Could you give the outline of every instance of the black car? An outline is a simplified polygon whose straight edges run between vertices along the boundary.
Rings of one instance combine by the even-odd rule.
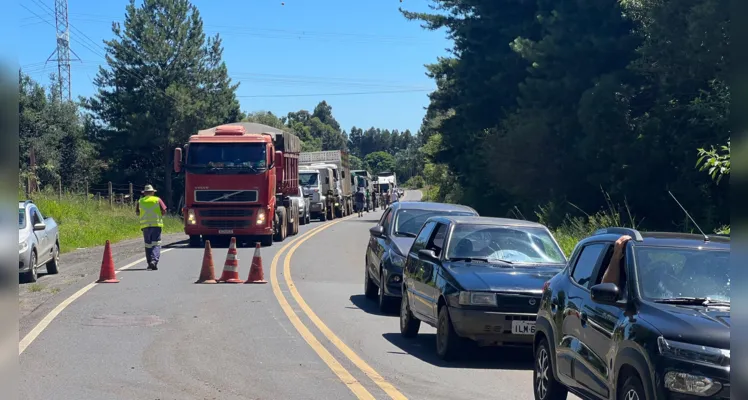
[[[366,297],[372,299],[378,298],[380,311],[385,312],[389,311],[390,305],[401,296],[402,278],[402,270],[408,251],[423,223],[430,217],[442,215],[479,215],[474,209],[461,205],[425,202],[395,202],[386,209],[377,225],[370,229],[370,237],[365,258],[365,281],[364,292]]]
[[[565,269],[546,284],[538,315],[535,342],[534,393],[537,400],[566,399],[568,390],[585,399],[730,399],[730,278],[729,274],[730,238],[672,233],[644,233],[624,228],[607,228],[578,243]],[[619,283],[600,283],[613,254],[614,242],[624,234],[633,239],[626,243]]]
[[[539,306],[543,284],[560,271],[566,263],[566,259],[556,240],[545,226],[533,222],[509,219],[481,217],[433,217],[426,222],[409,251],[406,263],[400,313],[401,334],[408,339],[417,335],[421,321],[437,328],[437,354],[443,359],[454,358],[460,351],[461,346],[466,339],[472,340],[483,346],[532,346],[536,314]]]

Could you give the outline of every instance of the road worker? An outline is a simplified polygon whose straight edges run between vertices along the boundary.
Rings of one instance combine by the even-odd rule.
[[[142,192],[143,196],[140,198],[136,207],[136,214],[139,216],[140,226],[143,233],[148,270],[157,270],[160,256],[161,237],[163,225],[163,217],[167,210],[165,203],[158,197],[154,195],[156,191],[151,184],[147,184]]]

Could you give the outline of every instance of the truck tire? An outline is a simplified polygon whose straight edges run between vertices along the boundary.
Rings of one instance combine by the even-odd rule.
[[[276,230],[274,237],[274,242],[280,242],[284,240],[286,236],[287,227],[287,223],[286,212],[285,208],[280,208],[276,214],[277,220],[275,224]]]
[[[325,222],[323,221],[327,221],[327,210],[324,210],[320,212],[319,217],[320,221]]]
[[[287,223],[286,221],[287,236],[291,236],[295,235],[295,231],[294,227],[298,219],[298,210],[294,207],[293,202],[290,207],[286,208],[287,212]]]

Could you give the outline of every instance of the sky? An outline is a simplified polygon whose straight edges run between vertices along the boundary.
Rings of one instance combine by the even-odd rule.
[[[206,34],[221,33],[224,49],[223,57],[233,80],[241,83],[237,93],[243,111],[270,111],[283,117],[289,112],[304,109],[311,111],[319,101],[325,100],[332,106],[334,116],[347,132],[353,126],[418,131],[428,103],[428,93],[435,89],[435,83],[425,75],[425,65],[436,61],[437,57],[447,55],[446,48],[451,47],[444,31],[427,31],[422,28],[419,21],[407,21],[399,11],[399,7],[412,11],[429,11],[430,0],[290,0],[284,2],[267,0],[192,0],[203,18]],[[71,48],[80,60],[71,62],[73,98],[94,94],[93,80],[100,64],[104,63],[104,40],[112,38],[111,21],[122,21],[128,0],[68,0]],[[27,74],[43,84],[49,83],[49,74],[57,71],[56,61],[45,62],[53,53],[56,46],[54,19],[54,0],[27,0],[18,5],[19,26],[17,46],[18,63]]]

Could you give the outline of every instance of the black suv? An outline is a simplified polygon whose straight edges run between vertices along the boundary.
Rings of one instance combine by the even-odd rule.
[[[568,390],[585,399],[649,400],[660,399],[730,399],[730,277],[729,273],[730,239],[726,237],[672,233],[642,233],[628,228],[607,228],[578,243],[565,269],[545,284],[536,323],[534,383],[535,400],[566,399]],[[600,283],[612,256],[615,242],[623,234],[634,239],[626,242],[619,283]]]

